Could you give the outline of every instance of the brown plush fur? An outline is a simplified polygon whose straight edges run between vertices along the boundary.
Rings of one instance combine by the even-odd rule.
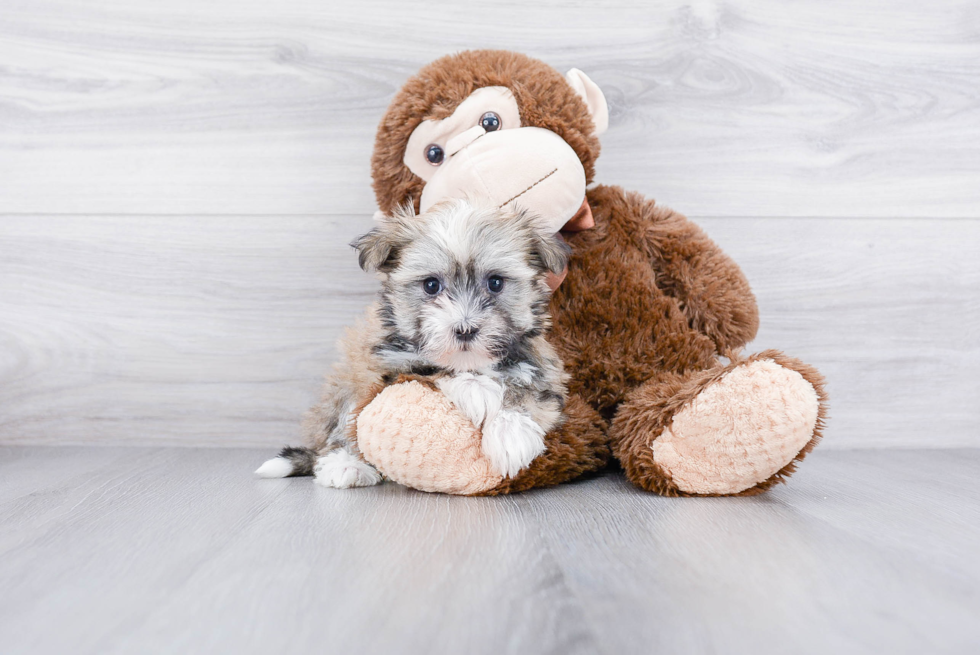
[[[566,422],[545,436],[546,451],[535,459],[528,468],[522,470],[516,477],[504,480],[499,486],[477,495],[495,495],[519,492],[535,487],[551,486],[572,480],[605,467],[609,461],[611,454],[605,423],[596,411],[577,396],[570,395],[565,406]]]
[[[682,374],[714,367],[719,353],[741,348],[757,332],[758,316],[754,297],[740,269],[698,227],[679,214],[617,187],[598,186],[587,193],[597,227],[566,236],[573,250],[567,278],[552,297],[551,309],[554,320],[552,339],[572,378],[569,388],[605,414],[609,412],[635,388],[666,372]]]
[[[630,480],[644,488],[671,496],[682,494],[653,461],[651,445],[679,410],[709,384],[742,363],[765,357],[798,372],[815,387],[820,403],[816,434],[791,463],[765,481],[741,494],[757,493],[784,479],[818,441],[826,410],[822,380],[816,370],[772,350],[723,366],[718,356],[732,356],[757,334],[758,314],[754,297],[741,269],[686,217],[618,187],[598,185],[586,194],[597,227],[566,236],[573,251],[566,280],[553,296],[551,307],[554,323],[551,339],[570,374],[569,422],[547,437],[548,451],[517,477],[488,492],[495,495],[563,481],[604,466],[611,450],[621,461]],[[409,199],[417,208],[424,182],[409,171],[402,161],[410,134],[423,119],[445,117],[477,87],[506,86],[514,92],[523,124],[546,128],[562,136],[580,157],[590,183],[600,147],[585,105],[555,69],[520,54],[497,51],[474,51],[445,57],[425,67],[399,91],[379,127],[372,164],[374,187],[380,208],[386,212]],[[603,419],[613,420],[608,439]]]

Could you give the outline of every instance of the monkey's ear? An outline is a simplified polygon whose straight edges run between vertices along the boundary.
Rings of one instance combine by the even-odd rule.
[[[546,237],[535,232],[535,240],[534,251],[536,262],[533,263],[541,269],[559,275],[566,269],[571,253],[571,248],[558,233]]]
[[[584,73],[580,69],[573,68],[566,73],[566,79],[575,91],[585,102],[595,125],[597,137],[607,130],[609,117],[607,102],[601,89]]]

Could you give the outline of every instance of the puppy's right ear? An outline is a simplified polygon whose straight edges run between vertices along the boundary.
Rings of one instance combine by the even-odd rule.
[[[359,266],[365,271],[370,272],[374,271],[387,272],[393,268],[397,260],[397,253],[388,226],[383,224],[356,238],[350,245],[357,250]]]
[[[386,274],[397,266],[400,250],[411,242],[417,230],[413,206],[407,205],[398,209],[390,216],[381,216],[379,225],[353,241],[350,245],[358,251],[359,266],[367,272],[378,271]]]

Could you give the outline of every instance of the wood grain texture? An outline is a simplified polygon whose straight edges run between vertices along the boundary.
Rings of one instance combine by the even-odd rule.
[[[355,255],[345,244],[371,224],[355,217],[5,217],[0,232],[0,443],[164,444],[274,447],[297,440],[300,416],[317,396],[319,381],[335,359],[334,341],[370,301],[377,283],[357,268]],[[748,349],[779,348],[819,367],[829,380],[832,416],[823,448],[870,446],[980,446],[980,378],[980,220],[730,219],[700,220],[709,234],[742,265],[758,296],[763,319],[760,336]]]
[[[109,217],[7,217],[0,225],[4,255],[0,260],[0,410],[3,438],[39,442],[153,443],[272,444],[297,440],[299,415],[316,399],[319,382],[335,357],[334,342],[369,302],[377,282],[361,272],[347,243],[370,226],[370,221],[322,217]]]
[[[373,213],[368,166],[374,129],[394,91],[425,62],[459,49],[493,47],[524,50],[562,69],[581,67],[605,89],[612,112],[596,179],[643,191],[696,216],[789,216],[978,217],[980,207],[980,6],[973,0],[940,0],[927,5],[909,0],[832,1],[813,3],[638,0],[604,5],[471,0],[420,5],[387,0],[356,2],[225,0],[203,3],[192,0],[7,0],[0,9],[0,213],[250,214]]]
[[[307,479],[255,480],[248,473],[267,453],[255,450],[4,447],[0,449],[0,638],[5,653],[260,652],[321,653],[634,653],[638,652],[731,653],[968,653],[980,649],[980,569],[975,554],[980,541],[980,450],[816,452],[791,483],[763,497],[727,499],[668,499],[637,491],[617,473],[570,485],[504,498],[460,498],[414,492],[393,484],[347,491],[318,488]],[[32,470],[31,476],[7,477],[18,469]]]

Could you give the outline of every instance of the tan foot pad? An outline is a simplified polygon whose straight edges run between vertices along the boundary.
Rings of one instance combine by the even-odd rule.
[[[366,460],[395,482],[423,491],[453,494],[473,494],[488,490],[500,484],[503,478],[493,470],[482,450],[481,432],[440,393],[416,382],[412,381],[387,387],[359,414],[357,421],[358,445]]]
[[[768,479],[794,459],[813,436],[819,405],[816,390],[797,372],[783,367],[770,360],[758,360],[734,369],[717,382],[706,388],[688,405],[674,416],[671,424],[652,445],[654,460],[671,477],[674,484],[684,492],[702,494],[733,494],[752,487]]]

